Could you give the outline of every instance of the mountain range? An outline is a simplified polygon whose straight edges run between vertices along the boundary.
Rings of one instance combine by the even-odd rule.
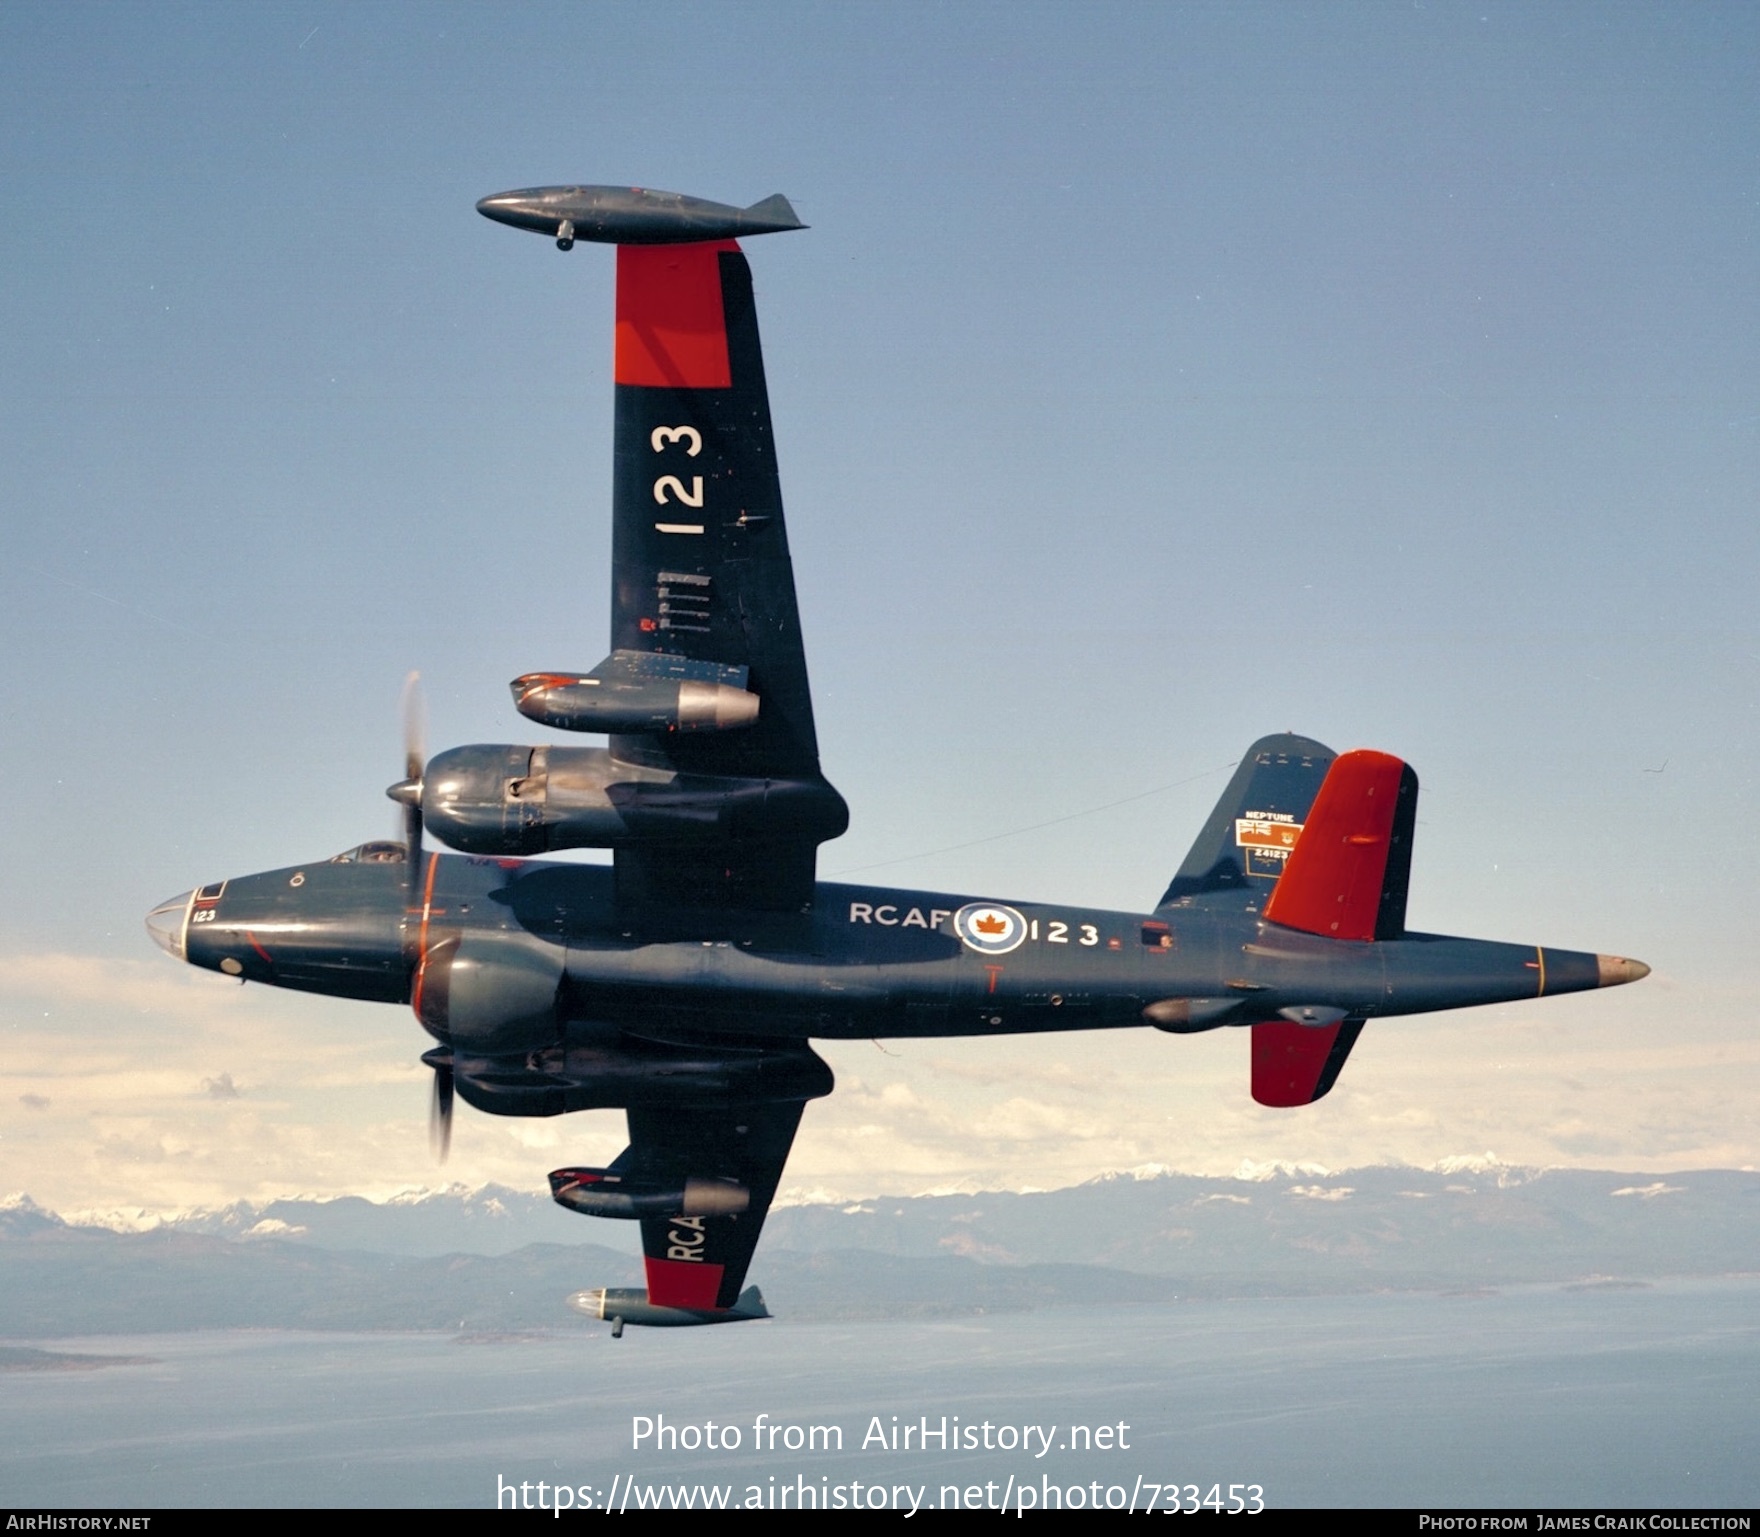
[[[1657,1175],[1517,1167],[1471,1158],[1426,1169],[1379,1165],[1346,1171],[1246,1165],[1232,1178],[1137,1170],[1047,1192],[978,1191],[785,1206],[772,1211],[753,1275],[777,1315],[797,1318],[936,1316],[1004,1310],[1382,1290],[1459,1291],[1532,1284],[1609,1285],[1760,1271],[1760,1173],[1724,1169]],[[157,1217],[63,1218],[19,1194],[0,1201],[0,1330],[13,1339],[230,1327],[497,1330],[580,1326],[561,1299],[584,1286],[640,1284],[634,1226],[585,1222],[536,1193],[489,1186],[412,1193],[385,1201],[289,1198]]]

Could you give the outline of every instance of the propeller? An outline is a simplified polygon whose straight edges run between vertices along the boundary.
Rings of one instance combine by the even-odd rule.
[[[408,881],[412,896],[420,889],[423,863],[422,840],[423,819],[422,814],[423,775],[425,768],[425,737],[426,713],[419,672],[413,671],[406,678],[402,691],[401,710],[406,777],[386,790],[387,796],[404,807],[403,834],[408,860]]]
[[[420,890],[423,867],[422,835],[423,831],[422,800],[425,765],[426,713],[419,672],[411,671],[404,682],[400,706],[406,777],[386,790],[387,796],[404,807],[403,834],[408,853],[407,877],[412,904]],[[429,1138],[436,1161],[444,1163],[449,1153],[454,1099],[454,1072],[451,1051],[443,1046],[425,1053],[421,1060],[434,1071],[429,1111]]]
[[[429,1120],[430,1143],[437,1162],[444,1163],[449,1154],[454,1096],[453,1068],[450,1057],[446,1055],[445,1060],[432,1062],[434,1074]]]

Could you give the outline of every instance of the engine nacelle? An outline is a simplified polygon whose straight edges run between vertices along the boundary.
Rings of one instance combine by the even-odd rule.
[[[619,1219],[637,1219],[650,1216],[675,1216],[698,1217],[734,1215],[748,1210],[751,1192],[743,1185],[731,1179],[690,1177],[681,1182],[648,1179],[611,1169],[571,1168],[552,1171],[548,1177],[555,1202],[585,1215]]]
[[[657,1108],[675,1112],[725,1109],[737,1104],[802,1102],[829,1094],[835,1085],[830,1067],[804,1042],[753,1048],[649,1040],[613,1033],[598,1038],[575,1031],[564,1045],[497,1057],[458,1053],[452,1059],[457,1094],[469,1105],[488,1114],[513,1117],[547,1117],[591,1109]]]
[[[564,968],[563,948],[521,933],[453,933],[430,944],[417,967],[412,996],[413,1007],[424,1028],[460,1053],[489,1056],[537,1051],[560,1042],[562,1031],[557,1004]]]
[[[625,734],[724,731],[750,726],[759,716],[759,698],[746,689],[748,669],[660,654],[619,650],[588,674],[531,672],[510,684],[518,711],[534,721],[563,730]]]
[[[565,849],[663,844],[701,846],[784,837],[826,841],[847,828],[848,810],[841,796],[821,779],[752,779],[680,774],[615,760],[607,749],[477,744],[449,750],[429,761],[422,782],[421,803],[426,829],[454,849],[477,854],[532,855]]]

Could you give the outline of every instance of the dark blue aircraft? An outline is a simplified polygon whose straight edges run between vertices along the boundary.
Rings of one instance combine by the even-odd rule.
[[[1147,1026],[1174,1033],[1246,1027],[1253,1098],[1269,1106],[1307,1105],[1330,1091],[1367,1020],[1625,984],[1648,973],[1632,959],[1410,932],[1404,921],[1418,779],[1400,759],[1283,734],[1254,743],[1154,911],[1135,913],[818,881],[817,847],[846,830],[847,805],[821,772],[748,265],[734,237],[802,227],[781,196],[741,209],[637,189],[568,186],[502,194],[477,205],[490,218],[556,238],[617,244],[611,654],[591,670],[531,672],[511,685],[519,712],[547,726],[608,736],[607,747],[473,745],[410,761],[390,795],[406,807],[406,841],[365,844],[333,858],[206,885],[155,908],[147,927],[172,956],[235,977],[340,997],[409,1005],[434,1040],[436,1129],[445,1138],[454,1091],[486,1114],[540,1117],[611,1106],[627,1111],[630,1146],[608,1169],[566,1168],[549,1176],[555,1200],[583,1214],[641,1222],[647,1288],[578,1293],[574,1305],[615,1322],[700,1323],[763,1315],[762,1297],[743,1282],[803,1111],[834,1084],[811,1039],[925,1037]],[[611,848],[610,867],[531,857],[569,848]],[[423,827],[459,853],[425,853]]]

